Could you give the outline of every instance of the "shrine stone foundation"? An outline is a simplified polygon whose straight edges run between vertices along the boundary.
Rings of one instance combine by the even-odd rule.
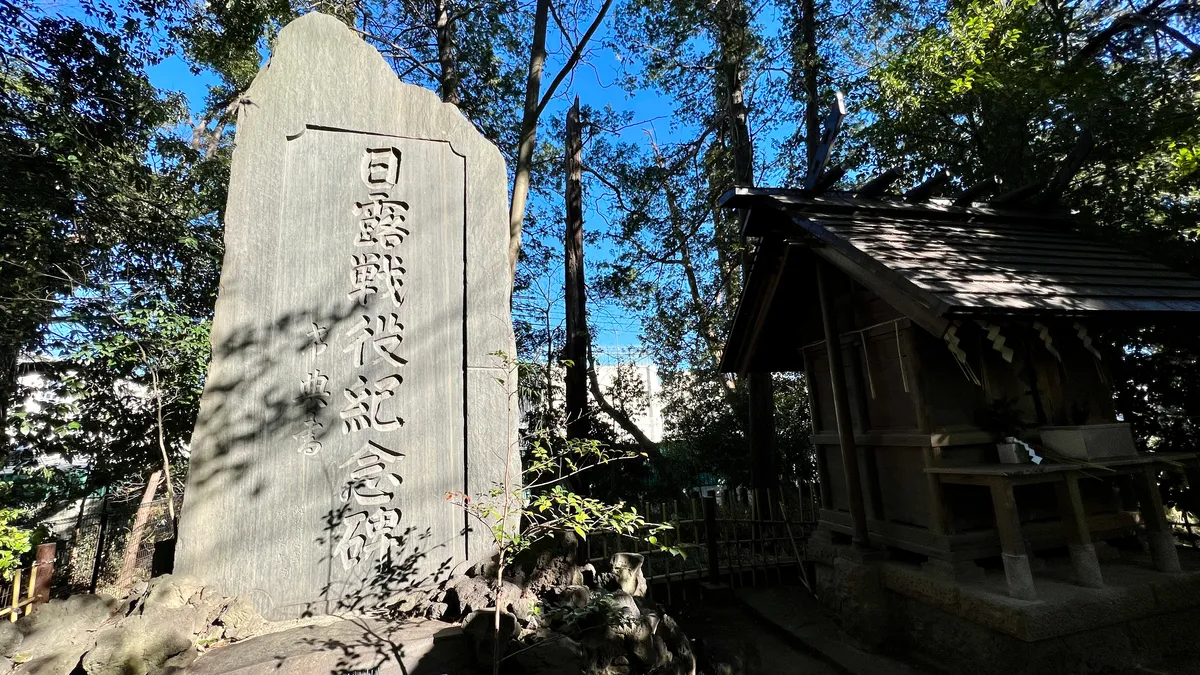
[[[446,494],[483,492],[519,474],[516,432],[515,348],[510,318],[506,175],[503,157],[452,105],[442,104],[432,92],[401,83],[379,53],[333,17],[315,13],[299,18],[280,31],[272,56],[240,103],[226,219],[226,251],[212,334],[213,357],[191,446],[191,466],[181,519],[175,571],[197,577],[228,595],[247,594],[270,620],[359,609],[438,581],[454,566],[490,550],[491,534],[472,525]]]

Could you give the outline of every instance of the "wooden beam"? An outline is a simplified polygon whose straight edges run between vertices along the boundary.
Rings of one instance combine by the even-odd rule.
[[[834,166],[827,171],[818,178],[812,190],[813,195],[819,195],[823,193],[831,187],[846,174],[846,169],[840,166]]]
[[[898,169],[893,167],[886,170],[882,173],[870,179],[855,192],[855,197],[866,199],[878,197],[902,177],[902,172]]]
[[[982,180],[968,187],[953,199],[954,206],[968,206],[977,201],[979,197],[993,193],[1001,184],[1001,180],[997,177],[990,177]]]
[[[759,338],[766,321],[786,265],[791,246],[783,242],[772,240],[766,240],[760,244],[757,259],[765,253],[767,248],[777,250],[781,248],[781,253],[772,256],[770,270],[764,270],[768,274],[758,301],[754,321],[748,334],[745,350],[747,355],[742,365],[747,369],[757,350]]]
[[[1077,472],[1068,472],[1056,486],[1060,514],[1077,583],[1082,586],[1101,589],[1104,585],[1099,563],[1088,526],[1087,513],[1084,507],[1079,486],[1079,476]]]
[[[1046,181],[1036,181],[1018,188],[995,198],[989,202],[990,205],[999,206],[1015,206],[1032,199],[1046,187]]]
[[[1043,191],[1036,198],[1036,203],[1043,205],[1050,205],[1058,201],[1073,177],[1079,172],[1094,146],[1094,138],[1090,131],[1084,130],[1081,134],[1076,144],[1059,169],[1050,180]]]
[[[941,338],[950,324],[942,315],[948,307],[932,294],[924,292],[902,275],[883,266],[868,255],[810,221],[795,218],[794,222],[825,245],[812,247],[815,253],[837,267],[937,338]]]
[[[835,102],[825,120],[823,126],[821,141],[812,157],[809,158],[808,171],[805,181],[805,189],[813,190],[817,181],[826,168],[835,141],[847,112],[842,92],[838,91],[835,94]]]
[[[826,341],[826,349],[830,370],[834,406],[839,440],[853,526],[853,542],[857,547],[865,548],[870,546],[864,496],[854,435],[840,339],[826,272],[828,265],[824,260],[818,258],[815,270],[823,325]]]
[[[991,491],[997,531],[1001,543],[1002,555],[1009,595],[1018,599],[1033,601],[1037,599],[1032,573],[1021,528],[1021,524],[1013,490],[1012,483],[1002,478],[993,478],[988,481]]]
[[[1158,467],[1147,466],[1140,474],[1134,477],[1134,484],[1139,502],[1139,508],[1146,531],[1148,543],[1153,564],[1159,571],[1173,573],[1181,570],[1171,525],[1167,520],[1158,484]]]
[[[932,197],[935,191],[950,181],[950,172],[945,169],[940,169],[927,179],[909,190],[904,195],[905,202],[914,203],[918,203],[927,201]]]

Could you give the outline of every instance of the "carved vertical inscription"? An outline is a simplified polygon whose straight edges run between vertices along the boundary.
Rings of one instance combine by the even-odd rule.
[[[338,466],[349,471],[339,497],[352,508],[342,518],[334,553],[345,571],[385,555],[392,546],[403,513],[392,504],[402,480],[393,464],[405,455],[391,447],[386,434],[399,430],[405,423],[398,411],[388,405],[404,382],[399,369],[408,362],[397,353],[403,339],[403,326],[398,313],[362,314],[360,323],[344,334],[348,341],[341,352],[350,354],[350,367],[357,369],[382,363],[387,367],[382,377],[355,376],[356,382],[343,390],[346,405],[340,412],[342,433],[361,435],[365,441],[353,456]],[[357,219],[353,245],[366,250],[351,256],[351,288],[347,297],[367,309],[376,309],[381,297],[395,309],[404,304],[404,266],[397,249],[410,232],[404,226],[410,205],[393,194],[402,169],[402,152],[396,147],[366,147],[361,157],[361,179],[369,192],[363,200],[355,202],[353,211]]]
[[[325,542],[324,557],[351,580],[373,577],[381,560],[414,555],[414,542],[405,542],[406,533],[421,533],[421,547],[448,547],[445,555],[452,555],[462,531],[448,527],[454,514],[442,515],[433,508],[433,498],[446,494],[441,486],[461,482],[462,456],[450,450],[463,438],[448,421],[461,414],[462,359],[462,266],[462,243],[462,160],[444,143],[383,137],[363,133],[308,129],[294,138],[297,145],[288,162],[295,180],[291,194],[302,198],[313,183],[335,182],[338,198],[315,209],[294,208],[284,212],[314,224],[317,241],[297,242],[308,251],[340,251],[337,255],[310,254],[300,259],[320,261],[314,271],[322,280],[305,286],[323,309],[308,313],[295,322],[295,341],[303,366],[294,385],[293,445],[314,477],[319,475],[332,489],[325,531],[318,539]],[[308,480],[310,512],[322,498]],[[402,468],[415,457],[422,458],[407,481]],[[342,158],[335,164],[312,160],[333,153]],[[409,330],[414,325],[422,327],[414,342]]]

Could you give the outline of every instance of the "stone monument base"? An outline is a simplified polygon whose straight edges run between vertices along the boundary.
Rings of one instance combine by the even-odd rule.
[[[1040,557],[1034,579],[1040,600],[1026,601],[1009,597],[1003,568],[986,560],[973,570],[948,569],[911,560],[857,561],[846,555],[850,547],[817,538],[809,544],[809,555],[816,560],[816,590],[821,602],[835,611],[848,629],[879,649],[921,661],[934,671],[969,672],[975,675],[1017,675],[1043,673],[1123,673],[1145,664],[1200,655],[1200,644],[1193,639],[1200,629],[1200,551],[1179,550],[1183,572],[1165,573],[1155,570],[1148,554],[1124,552],[1101,563],[1103,588],[1088,588],[1075,584],[1070,559],[1065,555]]]

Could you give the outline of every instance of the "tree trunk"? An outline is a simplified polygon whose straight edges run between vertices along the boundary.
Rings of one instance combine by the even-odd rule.
[[[596,373],[594,361],[589,349],[588,359],[589,363],[587,374],[593,398],[596,402],[597,406],[626,432],[632,436],[645,453],[656,463],[661,459],[661,454],[658,444],[650,439],[632,420],[619,409],[609,403],[600,387]]]
[[[446,0],[436,0],[436,18],[435,31],[440,71],[440,81],[441,97],[443,102],[460,105],[457,48],[454,27]]]
[[[16,394],[17,386],[17,357],[19,350],[13,345],[0,345],[0,465],[6,464],[9,456],[9,437],[7,433],[8,413]]]
[[[804,51],[802,68],[803,74],[805,101],[805,141],[808,167],[810,172],[815,171],[814,160],[821,138],[818,81],[818,65],[816,35],[815,0],[802,0],[801,28]]]
[[[746,8],[742,2],[736,0],[721,26],[720,41],[724,100],[717,103],[723,107],[727,124],[727,136],[733,161],[733,175],[735,184],[750,186],[754,185],[753,151],[744,99],[743,74],[748,57],[749,33],[750,28]],[[749,390],[748,427],[751,461],[751,483],[753,488],[774,488],[777,482],[772,373],[750,373],[747,377]],[[750,270],[750,250],[747,246],[743,251],[743,279],[748,277]]]
[[[518,149],[517,165],[515,169],[512,198],[510,208],[510,232],[509,247],[510,279],[515,279],[516,268],[520,250],[523,224],[531,178],[532,159],[536,143],[536,136],[539,113],[539,97],[546,54],[545,44],[550,0],[537,0],[526,91]]]
[[[141,545],[146,523],[150,513],[150,506],[162,476],[162,470],[155,470],[150,477],[137,511],[132,529],[126,543],[122,566],[117,582],[117,587],[126,590],[132,585],[139,550]]]
[[[590,432],[590,424],[587,415],[587,375],[586,352],[589,339],[586,316],[586,290],[584,266],[582,198],[582,136],[579,117],[579,101],[577,97],[567,116],[565,145],[566,153],[566,177],[565,192],[566,224],[564,253],[565,285],[566,341],[564,356],[567,361],[565,383],[565,407],[568,439],[586,438]]]

